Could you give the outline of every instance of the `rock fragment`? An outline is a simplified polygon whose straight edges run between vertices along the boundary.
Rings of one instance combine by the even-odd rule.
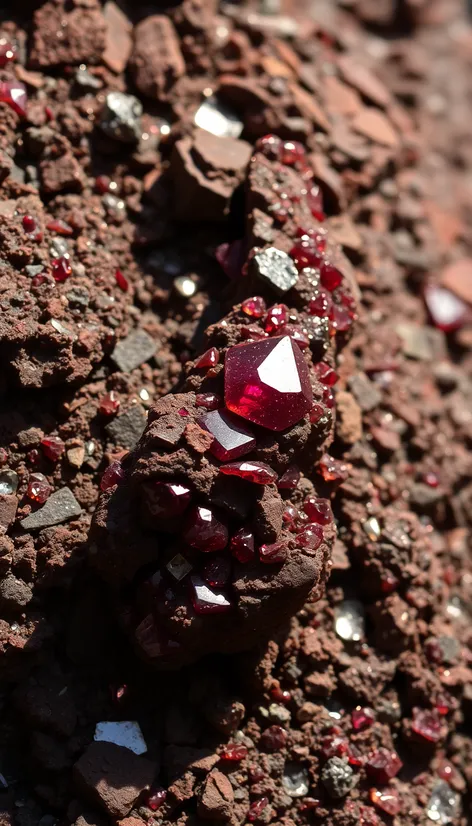
[[[121,72],[126,68],[131,52],[133,43],[132,38],[132,26],[128,18],[113,0],[109,0],[104,5],[103,13],[106,25],[105,44],[105,50],[103,56],[103,60],[109,68],[117,74]]]
[[[282,294],[291,289],[296,283],[298,279],[298,272],[292,260],[288,254],[274,247],[269,247],[254,256],[252,260],[251,265],[254,274],[268,286],[273,288],[277,293]]]
[[[111,357],[119,370],[125,373],[129,373],[137,367],[150,359],[155,353],[157,348],[157,344],[153,338],[144,330],[135,330],[117,344],[114,349]]]
[[[143,110],[141,102],[135,96],[116,91],[109,93],[106,97],[100,118],[100,127],[107,136],[119,142],[132,144],[138,142],[141,135],[140,120]]]
[[[76,499],[72,492],[67,486],[53,493],[41,508],[30,514],[24,519],[20,523],[25,530],[34,530],[62,523],[81,514],[82,509]]]
[[[185,63],[180,48],[179,42],[172,21],[166,15],[152,15],[147,17],[136,26],[134,46],[130,62],[131,71],[138,90],[145,96],[162,101],[168,100],[170,94],[176,82],[185,73]]]
[[[130,450],[136,445],[144,430],[147,418],[143,408],[139,405],[135,405],[127,411],[114,419],[106,426],[106,430],[116,444]]]

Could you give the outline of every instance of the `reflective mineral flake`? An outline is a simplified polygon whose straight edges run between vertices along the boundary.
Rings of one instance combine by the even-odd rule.
[[[282,778],[282,782],[285,790],[291,797],[296,798],[305,796],[309,790],[309,780],[307,770],[295,763],[286,763]]]
[[[243,130],[243,124],[235,114],[229,109],[218,101],[214,96],[204,101],[195,113],[194,120],[195,125],[205,130],[218,137],[224,137],[239,138]]]
[[[458,794],[452,789],[446,781],[438,781],[434,787],[427,805],[426,812],[428,818],[433,822],[446,825],[455,821],[459,814],[460,798]]]
[[[97,723],[95,730],[94,740],[112,743],[130,750],[139,756],[147,751],[147,747],[142,732],[138,723],[134,721],[126,721],[112,722],[106,721]]]
[[[335,610],[335,629],[338,636],[342,639],[348,641],[358,641],[362,639],[365,631],[364,614],[362,603],[355,600],[344,600]]]
[[[226,355],[225,368],[225,405],[233,412],[248,420],[274,431],[282,431],[293,425],[305,416],[312,407],[313,399],[308,365],[298,345],[287,335],[230,347]]]
[[[279,293],[285,293],[295,285],[299,276],[298,271],[289,255],[286,253],[273,247],[269,247],[255,255],[251,262],[251,267],[257,277],[267,285]]]

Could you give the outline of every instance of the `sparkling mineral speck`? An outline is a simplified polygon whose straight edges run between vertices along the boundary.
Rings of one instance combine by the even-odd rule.
[[[356,600],[344,600],[335,610],[335,629],[338,636],[343,640],[356,642],[362,639],[364,635],[364,612],[362,604]]]
[[[433,822],[445,825],[455,821],[459,813],[460,803],[460,797],[445,781],[441,780],[434,786],[426,808],[426,816]]]

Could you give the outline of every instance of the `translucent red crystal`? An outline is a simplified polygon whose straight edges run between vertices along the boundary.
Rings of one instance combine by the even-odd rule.
[[[287,690],[283,690],[279,685],[277,685],[270,689],[270,693],[271,697],[275,702],[287,705],[291,702],[292,697],[291,692]]]
[[[349,743],[346,737],[341,733],[337,733],[336,731],[332,734],[327,736],[322,739],[321,750],[322,755],[325,759],[329,759],[335,756],[342,757],[348,754],[349,750]]]
[[[256,442],[254,435],[244,422],[225,410],[219,409],[208,413],[198,420],[199,424],[214,436],[214,440],[210,447],[210,452],[221,461],[228,461],[242,456],[254,449]]]
[[[32,473],[29,478],[26,494],[29,499],[40,504],[44,503],[49,497],[53,489],[44,475],[40,473]]]
[[[351,712],[351,719],[353,728],[357,731],[361,731],[372,726],[375,721],[375,716],[373,710],[368,707],[358,707]]]
[[[269,799],[266,797],[262,797],[252,803],[251,804],[247,815],[247,819],[251,822],[257,821],[269,804]]]
[[[319,186],[315,185],[310,188],[305,197],[307,205],[311,212],[312,216],[316,218],[319,222],[325,220],[325,216],[324,209],[322,192]]]
[[[401,803],[398,791],[396,789],[390,788],[379,790],[372,788],[369,793],[372,803],[378,808],[392,816],[398,814],[401,808]]]
[[[287,324],[289,317],[289,312],[288,307],[284,304],[277,304],[269,308],[264,323],[264,330],[271,335],[277,332],[281,332],[283,327]]]
[[[4,68],[8,64],[15,60],[16,56],[16,48],[14,44],[5,37],[0,37],[0,68]]]
[[[320,278],[322,286],[331,292],[341,285],[343,279],[343,275],[337,267],[328,262],[323,262],[320,268]]]
[[[129,289],[129,282],[123,274],[120,269],[116,269],[115,274],[115,279],[118,286],[123,292],[127,292]]]
[[[260,562],[267,564],[275,564],[284,562],[287,558],[288,550],[286,544],[282,541],[269,544],[264,544],[259,548]]]
[[[428,742],[435,743],[443,738],[445,729],[443,722],[440,717],[435,711],[426,709],[414,708],[413,710],[412,731],[423,740]]]
[[[218,394],[212,393],[199,393],[201,394],[196,394],[195,403],[197,407],[202,407],[210,411],[214,411],[223,406],[223,402],[222,398]]]
[[[220,753],[220,759],[226,762],[239,762],[243,760],[247,755],[248,751],[247,747],[241,744],[235,743],[230,742],[225,746]]]
[[[101,479],[100,486],[101,490],[104,491],[108,490],[116,485],[120,484],[123,479],[125,474],[120,462],[114,460],[104,472]]]
[[[54,283],[49,277],[46,273],[39,273],[33,277],[31,283],[33,287],[37,287],[40,286],[45,283],[50,282],[51,286]]]
[[[304,146],[299,141],[285,141],[280,148],[279,156],[281,163],[291,166],[304,161],[306,154]]]
[[[347,332],[353,324],[353,317],[351,312],[344,307],[334,304],[330,313],[330,330],[332,334],[336,334],[338,332]]]
[[[290,336],[294,342],[296,342],[302,350],[307,349],[310,345],[310,340],[307,334],[300,328],[294,324],[288,324],[284,325],[283,329],[283,333]]]
[[[387,784],[389,780],[396,776],[402,767],[403,763],[397,753],[386,748],[380,748],[370,754],[366,762],[365,767],[368,776],[378,783],[383,784]]]
[[[153,811],[159,810],[165,802],[167,795],[167,790],[161,789],[156,791],[152,792],[146,801],[146,806]]]
[[[99,406],[98,410],[100,414],[108,416],[115,415],[113,414],[117,413],[120,407],[120,400],[118,397],[116,392],[112,390],[100,399]]]
[[[69,260],[67,256],[62,256],[56,259],[53,259],[51,263],[53,276],[56,282],[63,282],[67,280],[72,274],[72,267]]]
[[[218,246],[215,251],[215,257],[225,273],[230,279],[235,280],[240,277],[245,258],[245,248],[243,240],[236,240],[230,243],[224,243]]]
[[[292,490],[296,488],[299,482],[300,478],[300,470],[295,466],[290,466],[285,472],[279,479],[276,486],[280,489],[285,489]]]
[[[333,300],[331,296],[327,291],[320,289],[314,297],[309,301],[308,309],[310,314],[321,318],[329,316],[333,307]]]
[[[323,261],[320,254],[313,246],[311,242],[301,241],[293,246],[289,253],[299,271],[306,268],[318,269]]]
[[[230,549],[233,556],[241,563],[246,563],[252,560],[255,555],[254,534],[247,529],[241,528],[232,538],[230,544]]]
[[[149,511],[155,516],[161,518],[174,518],[183,514],[190,503],[191,499],[191,491],[186,487],[178,483],[171,483],[152,480],[143,484],[144,494]]]
[[[220,473],[225,475],[236,476],[244,480],[257,484],[265,485],[273,483],[277,480],[277,473],[265,463],[257,461],[251,461],[247,460],[245,461],[228,463],[220,467]]]
[[[319,463],[319,467],[321,474],[325,481],[330,482],[341,482],[346,480],[348,476],[348,466],[343,462],[335,459],[328,454],[324,454]]]
[[[234,346],[227,351],[225,366],[225,405],[233,412],[248,420],[274,431],[284,430],[294,424],[311,410],[313,398],[309,369],[300,349],[288,335]]]
[[[314,403],[310,411],[309,417],[312,424],[316,424],[326,413],[326,409],[322,405],[318,403]]]
[[[242,302],[241,307],[242,311],[246,314],[251,317],[257,318],[261,318],[266,311],[266,304],[263,298],[259,296],[255,296],[250,298],[249,298]]]
[[[63,454],[65,450],[65,444],[62,439],[56,436],[50,436],[42,439],[41,442],[41,446],[46,457],[53,461],[57,461]]]
[[[73,236],[73,228],[68,224],[66,222],[59,219],[55,219],[48,222],[46,226],[49,231],[52,231],[61,236],[68,237]]]
[[[225,613],[231,609],[231,604],[226,595],[219,590],[213,589],[209,586],[199,576],[193,576],[190,578],[191,584],[191,589],[192,601],[195,612],[202,615],[221,613]]]
[[[37,226],[36,220],[33,216],[29,215],[24,215],[22,219],[22,226],[26,233],[30,234],[34,232]]]
[[[196,360],[195,365],[196,368],[209,368],[213,367],[217,365],[219,361],[219,352],[216,347],[211,347]]]
[[[193,547],[205,552],[213,552],[224,549],[228,542],[228,529],[215,515],[211,509],[200,506],[195,506],[188,516],[183,534],[184,539]]]
[[[304,499],[303,508],[304,510],[312,522],[315,522],[321,525],[327,525],[333,520],[333,516],[331,506],[329,500],[320,498],[313,496],[309,496]]]
[[[314,373],[318,381],[325,385],[330,387],[335,385],[339,378],[338,374],[336,372],[331,366],[324,362],[320,362],[314,365]]]
[[[470,311],[467,305],[453,293],[447,289],[439,286],[431,285],[424,290],[424,297],[425,303],[434,326],[447,333],[460,329],[470,318]]]
[[[272,134],[268,134],[258,139],[256,146],[256,151],[259,151],[269,158],[274,159],[279,158],[282,145],[281,139],[277,136]]]
[[[297,536],[297,544],[306,549],[311,550],[317,550],[320,546],[323,540],[323,531],[321,525],[310,523],[299,532]]]
[[[22,82],[14,80],[16,81],[10,81],[0,82],[0,101],[5,103],[19,115],[22,117],[26,117],[27,98],[27,94],[25,85]]]
[[[217,588],[222,588],[229,582],[231,574],[231,561],[229,557],[225,556],[219,556],[217,557],[211,557],[202,570],[202,576],[206,583],[212,587]]]
[[[265,749],[272,751],[279,751],[284,747],[287,741],[287,733],[285,729],[278,725],[273,725],[266,729],[262,734],[260,740],[260,745]]]

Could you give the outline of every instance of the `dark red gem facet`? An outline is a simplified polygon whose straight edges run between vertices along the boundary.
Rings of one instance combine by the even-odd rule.
[[[48,230],[54,232],[59,235],[66,237],[70,237],[73,233],[73,229],[70,225],[65,222],[61,220],[56,219],[49,222],[46,226]]]
[[[317,269],[321,265],[322,259],[319,252],[311,244],[304,241],[300,241],[292,247],[289,253],[299,271],[306,268],[310,268]]]
[[[280,726],[274,724],[263,732],[260,739],[260,745],[265,749],[272,751],[279,751],[284,747],[287,741],[287,731]]]
[[[279,156],[281,163],[291,166],[295,165],[296,163],[304,161],[306,153],[303,145],[297,141],[285,141],[280,148],[280,154]]]
[[[214,514],[210,509],[201,506],[197,506],[192,509],[187,519],[186,526],[183,535],[188,544],[204,552],[213,552],[224,549],[228,542],[228,532],[227,528]]]
[[[192,602],[196,613],[204,615],[208,614],[225,613],[231,609],[231,604],[225,594],[218,590],[212,589],[198,576],[191,576]]]
[[[219,361],[219,351],[214,347],[210,347],[195,363],[195,367],[199,368],[209,368],[213,367],[217,365]]]
[[[381,790],[379,790],[372,788],[369,793],[372,803],[378,808],[385,812],[389,815],[393,816],[399,813],[401,806],[399,794],[397,789],[390,788]]]
[[[329,500],[318,498],[314,496],[308,496],[304,501],[303,507],[305,512],[313,523],[315,522],[321,525],[327,525],[332,521],[333,517],[331,507]]]
[[[53,276],[56,282],[63,282],[67,280],[72,274],[72,267],[68,258],[62,256],[59,258],[53,259],[51,263]]]
[[[111,416],[118,412],[120,405],[120,401],[115,391],[110,391],[100,400],[99,405],[99,413],[103,415]]]
[[[0,37],[0,68],[3,68],[10,63],[15,60],[16,56],[16,49],[15,45],[4,37]]]
[[[282,144],[281,140],[277,135],[269,134],[258,139],[255,148],[269,158],[274,159],[279,158]]]
[[[19,115],[23,117],[26,117],[27,94],[25,85],[19,81],[13,81],[9,82],[0,82],[0,101],[5,103]]]
[[[317,379],[323,384],[330,387],[335,385],[339,378],[339,377],[335,370],[329,365],[324,362],[320,362],[314,366],[314,373]]]
[[[229,742],[223,749],[220,753],[220,759],[224,761],[233,762],[239,762],[246,757],[248,753],[248,749],[243,745],[237,743],[233,743]]]
[[[230,549],[233,556],[241,563],[246,563],[252,560],[255,554],[255,549],[254,536],[251,532],[244,528],[241,528],[232,538],[230,544]]]
[[[320,278],[322,286],[331,292],[341,285],[343,279],[343,275],[335,266],[325,261],[320,268]]]
[[[247,461],[235,462],[220,466],[220,473],[227,475],[232,475],[253,483],[264,485],[273,483],[277,480],[277,476],[276,472],[263,462],[245,460]]]
[[[198,420],[199,424],[214,436],[214,440],[210,448],[211,453],[221,461],[228,461],[242,456],[254,449],[256,442],[254,435],[243,422],[227,411],[219,409],[208,413]]]
[[[253,822],[260,818],[260,817],[269,804],[269,799],[266,797],[262,797],[252,803],[251,804],[249,811],[247,815],[247,819],[251,822]]]
[[[121,483],[125,474],[120,462],[116,461],[110,464],[103,474],[100,484],[101,491],[105,491]]]
[[[263,298],[259,296],[254,296],[243,301],[241,305],[243,312],[249,316],[256,318],[261,318],[266,311],[266,304]]]
[[[333,300],[330,294],[324,290],[319,290],[317,294],[309,301],[308,309],[310,314],[319,317],[326,317],[330,315],[333,305]]]
[[[233,346],[227,351],[225,367],[225,405],[233,412],[255,423],[274,431],[281,431],[293,425],[309,412],[312,406],[313,397],[308,366],[298,345],[287,335],[275,338]]]
[[[169,483],[151,480],[143,485],[147,505],[151,513],[155,516],[162,518],[174,518],[183,514],[191,501],[191,491],[183,485],[176,483]]]
[[[296,488],[300,480],[300,470],[296,466],[292,466],[280,477],[277,483],[277,488],[286,490],[284,489],[292,490]]]
[[[275,564],[284,562],[286,560],[288,551],[286,544],[282,541],[262,545],[259,550],[260,558],[261,562],[267,564]]]
[[[365,765],[367,774],[376,782],[382,784],[386,784],[394,777],[398,774],[403,765],[397,753],[386,748],[380,748],[370,754]]]
[[[167,790],[162,789],[152,793],[148,798],[146,802],[147,807],[153,811],[156,811],[161,808],[165,801],[167,796]]]
[[[127,292],[129,289],[129,282],[123,274],[120,269],[116,269],[115,274],[115,279],[118,286],[123,292]]]
[[[375,721],[375,716],[373,710],[368,707],[358,707],[352,711],[351,715],[352,725],[355,731],[360,731],[370,727]]]
[[[34,232],[37,226],[36,221],[34,217],[30,215],[24,215],[22,219],[22,225],[26,233],[30,234]]]
[[[56,436],[50,436],[42,439],[41,444],[43,451],[47,458],[53,461],[57,461],[61,457],[64,452],[65,448],[65,444],[62,439]]]
[[[53,489],[44,475],[40,473],[34,473],[30,475],[26,494],[29,499],[38,503],[43,504],[49,497]]]
[[[320,546],[323,540],[323,531],[321,525],[310,523],[298,533],[297,542],[300,546],[309,550],[317,550]]]
[[[265,331],[271,335],[278,332],[280,333],[287,322],[289,318],[289,312],[288,307],[284,304],[277,304],[269,308],[264,324]]]
[[[414,708],[413,713],[412,730],[421,738],[425,741],[435,743],[442,739],[444,732],[444,727],[443,722],[435,712],[425,709]]]
[[[217,394],[213,393],[199,393],[201,394],[196,394],[195,403],[197,407],[202,407],[210,411],[216,410],[222,407],[223,403],[222,397]]]
[[[215,588],[223,588],[228,582],[231,575],[231,561],[229,557],[225,556],[220,556],[216,557],[211,557],[208,563],[204,566],[202,574],[203,578],[208,585]]]

